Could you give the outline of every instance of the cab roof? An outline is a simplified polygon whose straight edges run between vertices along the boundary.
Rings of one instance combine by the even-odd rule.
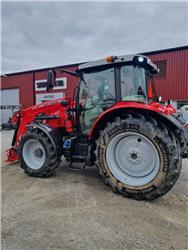
[[[79,71],[88,72],[96,70],[101,68],[112,67],[116,65],[125,64],[131,64],[141,66],[148,69],[153,74],[158,73],[159,71],[156,65],[147,57],[143,55],[137,55],[133,54],[135,55],[114,56],[110,56],[104,59],[92,61],[79,65],[78,70]],[[138,61],[141,60],[143,61]]]

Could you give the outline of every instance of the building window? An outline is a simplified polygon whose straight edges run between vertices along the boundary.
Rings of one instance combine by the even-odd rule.
[[[39,90],[43,88],[46,88],[46,83],[48,82],[44,81],[36,81],[36,89]]]
[[[155,63],[160,70],[159,73],[154,77],[166,77],[167,71],[167,60],[162,60],[158,61],[154,61],[154,65]]]
[[[53,88],[54,90],[61,89],[66,89],[67,87],[67,79],[65,78],[56,78],[56,84]],[[42,91],[46,90],[47,82],[46,78],[45,80],[36,80],[35,83],[35,91]]]

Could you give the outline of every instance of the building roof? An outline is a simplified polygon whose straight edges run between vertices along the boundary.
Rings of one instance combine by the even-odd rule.
[[[58,66],[54,66],[50,67],[37,69],[31,70],[22,71],[18,72],[8,73],[3,74],[0,76],[8,76],[15,75],[24,74],[36,72],[45,71],[55,68],[57,69],[62,68],[75,67],[79,65],[80,64],[82,63],[73,63],[75,64],[70,64]]]
[[[146,55],[156,54],[170,52],[182,50],[188,49],[188,46],[182,46],[178,47],[170,48],[158,50],[146,52],[140,53]]]
[[[18,72],[8,73],[0,75],[3,76],[7,76],[23,74],[31,73],[35,72],[46,71],[51,69],[54,68],[58,69],[61,68],[75,67],[81,64],[85,63],[87,62],[79,62],[81,63],[67,64],[68,65],[55,66],[44,68],[37,69],[31,70],[22,71]],[[162,53],[171,52],[175,51],[188,49],[188,46],[179,46],[181,47],[177,47],[164,49],[152,51],[140,53],[138,54],[149,55]]]

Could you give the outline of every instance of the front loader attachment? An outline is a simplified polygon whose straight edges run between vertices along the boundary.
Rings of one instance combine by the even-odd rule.
[[[14,123],[16,124],[16,128],[14,133],[11,145],[11,148],[7,149],[6,152],[7,159],[4,161],[9,164],[16,162],[17,160],[18,162],[18,157],[17,150],[15,146],[16,144],[17,136],[20,125],[21,116],[20,112],[17,112],[16,117],[14,117]]]
[[[68,115],[66,111],[67,107],[64,106],[65,99],[57,99],[57,100],[49,101],[32,106],[24,110],[22,110],[17,114],[16,127],[12,141],[11,146],[11,148],[7,149],[6,152],[7,159],[6,160],[7,163],[12,163],[18,160],[19,158],[18,154],[18,150],[20,142],[23,137],[27,132],[30,125],[34,123],[38,124],[41,130],[42,130],[43,125],[50,129],[51,128],[57,129],[59,128],[63,128],[68,132],[72,132],[72,123],[69,119]],[[68,98],[68,104],[66,105],[68,105],[70,101]]]
[[[15,162],[18,161],[18,156],[17,151],[14,147],[10,147],[12,148],[6,150],[6,154],[7,158],[5,161],[6,163],[10,164]]]

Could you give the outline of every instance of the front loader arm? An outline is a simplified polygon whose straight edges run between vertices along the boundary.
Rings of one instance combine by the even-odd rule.
[[[12,141],[10,149],[6,150],[7,160],[5,162],[10,163],[14,162],[18,160],[18,152],[19,142],[23,135],[27,132],[29,124],[36,122],[39,124],[45,124],[53,128],[58,128],[62,127],[68,130],[67,132],[71,132],[72,128],[67,112],[66,113],[67,108],[63,106],[62,106],[61,102],[62,100],[60,98],[59,100],[51,101],[36,105],[28,108],[19,112],[18,116],[17,125]]]

